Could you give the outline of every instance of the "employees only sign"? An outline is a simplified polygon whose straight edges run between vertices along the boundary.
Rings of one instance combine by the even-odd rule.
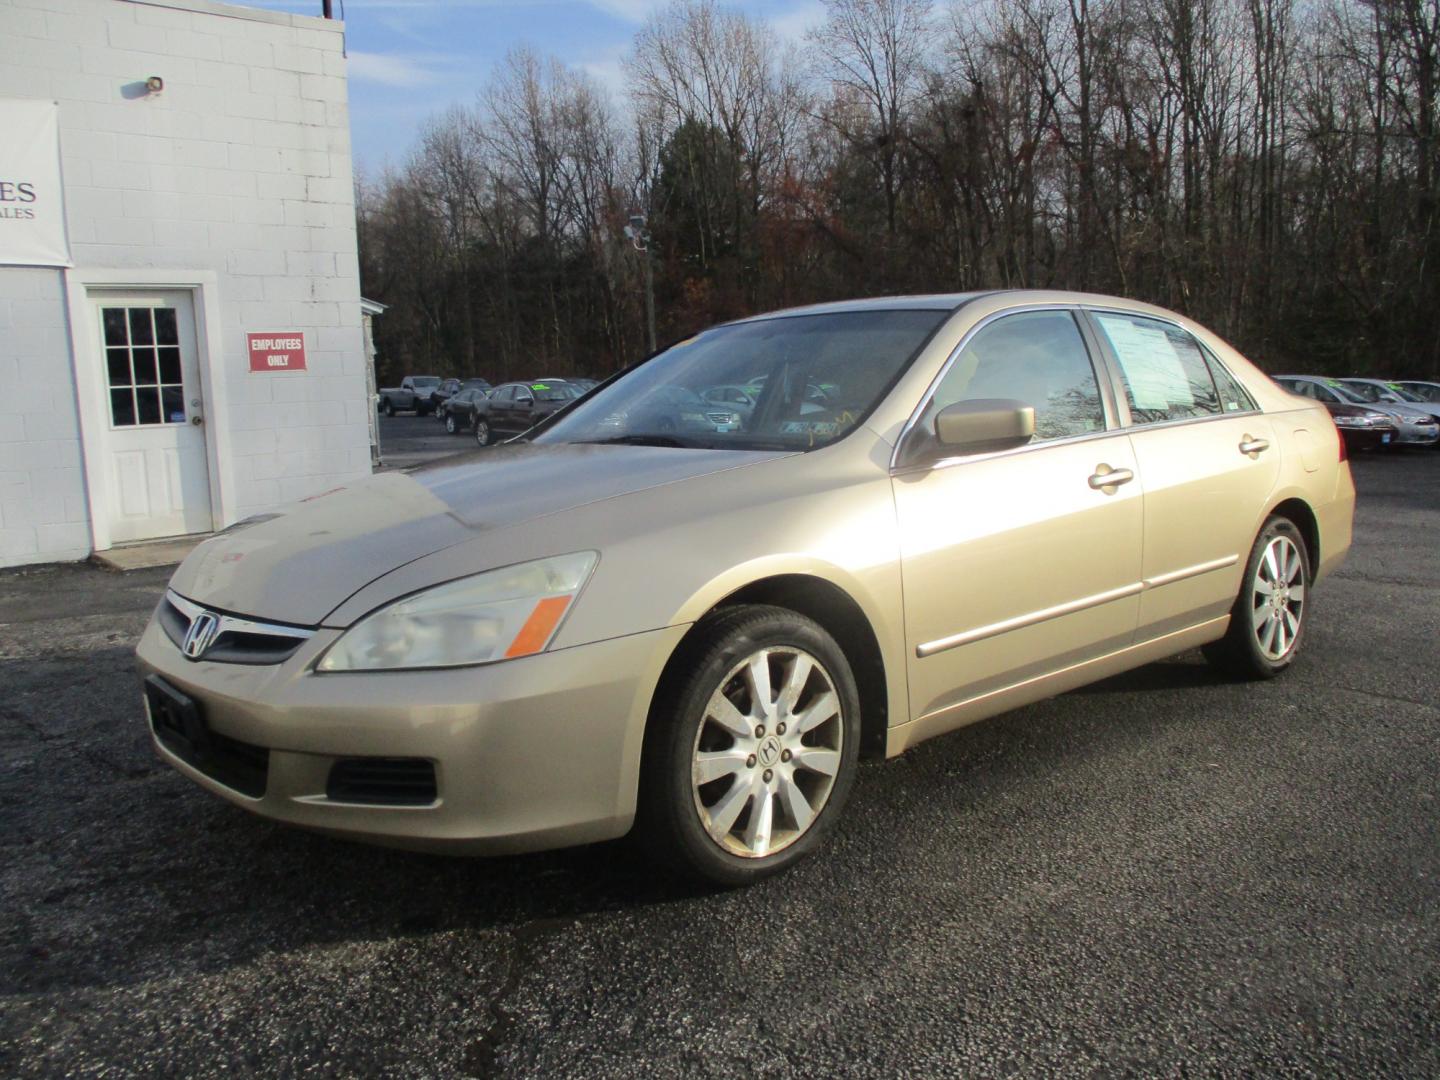
[[[247,333],[250,372],[306,371],[306,356],[303,332],[295,331],[289,332]]]
[[[70,266],[60,169],[58,105],[50,101],[0,99],[0,265]]]

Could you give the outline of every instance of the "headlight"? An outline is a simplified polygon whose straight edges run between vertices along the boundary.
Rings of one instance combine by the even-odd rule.
[[[433,587],[402,599],[363,618],[342,634],[321,659],[317,669],[322,672],[452,667],[526,656],[546,649],[567,610],[587,580],[599,556],[594,552],[582,552],[514,565]]]

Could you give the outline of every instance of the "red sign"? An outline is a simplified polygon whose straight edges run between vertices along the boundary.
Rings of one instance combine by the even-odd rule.
[[[301,371],[306,370],[306,358],[303,332],[247,333],[250,372]]]

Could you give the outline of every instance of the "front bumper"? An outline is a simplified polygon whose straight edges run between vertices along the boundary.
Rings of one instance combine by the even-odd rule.
[[[1440,442],[1440,428],[1433,424],[1425,425],[1402,422],[1397,427],[1397,436],[1394,442],[1401,445],[1431,445]]]
[[[1343,427],[1338,428],[1350,452],[1361,452],[1376,449],[1396,442],[1398,433],[1394,426],[1365,428]]]
[[[198,703],[210,731],[269,752],[263,795],[250,797],[185,762],[151,734],[158,755],[195,782],[246,809],[274,820],[370,842],[417,849],[478,854],[539,850],[623,836],[633,821],[644,724],[661,669],[688,627],[677,626],[489,665],[431,671],[316,674],[310,668],[340,632],[323,628],[292,657],[277,666],[188,661],[152,618],[136,650],[142,675],[155,674]],[[424,759],[434,763],[437,798],[427,806],[360,805],[330,797],[326,784],[337,761],[359,757]]]

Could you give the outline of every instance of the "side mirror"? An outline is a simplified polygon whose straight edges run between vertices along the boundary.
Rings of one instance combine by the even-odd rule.
[[[934,418],[935,435],[939,444],[946,452],[958,454],[990,452],[1007,449],[1028,443],[1035,434],[1035,408],[1017,399],[974,399],[955,403],[941,410]]]

